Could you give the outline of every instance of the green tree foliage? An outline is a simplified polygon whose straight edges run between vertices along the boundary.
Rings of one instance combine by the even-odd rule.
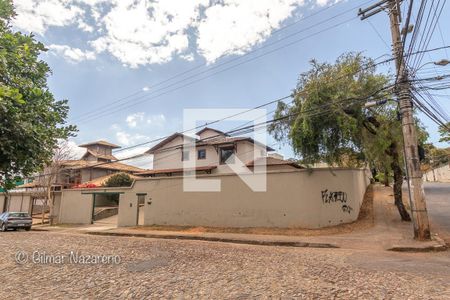
[[[66,100],[56,101],[47,86],[47,78],[51,72],[47,64],[39,59],[39,55],[46,50],[43,44],[36,41],[32,35],[26,35],[19,32],[13,32],[9,24],[10,20],[15,16],[11,0],[0,0],[0,186],[8,189],[12,187],[12,182],[15,176],[20,175],[26,176],[41,169],[45,164],[50,162],[54,150],[57,145],[58,139],[65,139],[77,130],[74,126],[66,125],[66,120],[69,108]]]
[[[301,74],[293,95],[294,99],[291,104],[279,103],[274,118],[281,118],[280,122],[273,123],[269,129],[277,141],[288,141],[292,144],[294,152],[301,157],[304,164],[313,164],[319,162],[324,162],[336,166],[362,166],[369,162],[371,166],[386,175],[393,173],[394,177],[394,190],[395,202],[403,220],[411,220],[402,200],[402,142],[401,125],[397,118],[396,105],[388,103],[382,106],[377,106],[368,109],[364,106],[367,102],[390,98],[389,77],[377,73],[373,61],[359,54],[349,53],[338,58],[335,64],[319,63],[315,60],[311,61],[311,70]]]
[[[303,164],[311,164],[319,162],[349,166],[359,165],[365,159],[362,146],[363,138],[360,128],[365,117],[362,105],[378,92],[383,95],[382,89],[387,83],[387,78],[383,76],[374,74],[374,68],[372,62],[358,54],[347,54],[338,58],[336,64],[319,63],[315,60],[311,60],[311,70],[301,74],[296,88],[294,92],[293,104],[279,103],[275,118],[286,118],[281,122],[276,123],[269,129],[277,140],[289,140],[296,154],[301,156]]]
[[[447,129],[450,128],[450,122],[447,122],[445,126],[440,125],[439,128],[439,132],[441,137],[439,141],[440,142],[446,142],[450,143],[450,131]]]
[[[446,164],[450,163],[450,147],[448,148],[438,148],[436,147],[431,143],[424,145],[425,153],[425,159],[423,163],[423,170],[426,171],[439,167]]]
[[[124,173],[119,173],[110,177],[104,184],[105,187],[128,187],[132,185],[133,181],[133,179],[128,174]]]

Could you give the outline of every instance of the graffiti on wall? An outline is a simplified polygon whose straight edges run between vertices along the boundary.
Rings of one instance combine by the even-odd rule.
[[[324,189],[326,190],[321,191],[321,195],[323,204],[327,204],[339,202],[342,204],[342,211],[350,214],[353,209],[350,205],[346,204],[347,202],[347,196],[346,192],[340,191],[329,191],[328,189]]]

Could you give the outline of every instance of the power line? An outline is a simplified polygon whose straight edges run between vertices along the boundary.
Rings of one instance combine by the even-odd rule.
[[[356,8],[352,8],[345,11],[306,28],[300,30],[279,39],[273,42],[263,45],[263,46],[248,52],[243,55],[215,65],[215,66],[197,74],[194,77],[210,71],[219,67],[233,62],[241,59],[255,52],[266,48],[281,42],[293,36],[325,23],[336,18],[354,10]],[[151,86],[153,88],[164,84],[175,79],[198,69],[204,66],[208,66],[206,62],[202,64],[177,74],[167,79],[161,81]],[[323,12],[341,3],[342,2],[337,2],[332,5],[320,10],[319,11],[294,22],[284,27],[274,31],[273,33],[277,33],[310,18]],[[75,119],[82,119],[94,113],[89,113],[82,115],[84,116],[75,117]],[[120,102],[130,96],[128,96],[115,101],[109,105]],[[228,54],[225,54],[218,58],[219,59],[224,58]],[[164,89],[174,85],[168,85],[170,86],[163,87],[158,90]],[[365,2],[366,4],[374,0],[370,0]],[[139,94],[142,90],[135,93],[133,94]],[[143,97],[138,97],[139,100]],[[94,110],[97,112],[98,108]],[[142,96],[145,97],[146,95]]]
[[[184,133],[206,127],[234,117],[240,115],[244,114],[251,111],[267,106],[292,97],[292,93],[288,95],[284,96],[274,100],[272,100],[240,113],[234,114],[230,116],[224,117],[224,118],[212,121],[181,132],[179,133]],[[350,76],[356,74],[360,72],[376,66],[382,64],[389,62],[393,60],[393,57],[380,62],[376,63],[369,62],[369,63],[356,71],[351,73],[345,74],[335,79],[337,80],[346,76]],[[151,143],[160,141],[168,137],[167,136],[141,143],[131,146],[115,151],[115,153],[146,145]],[[302,91],[302,94],[308,91]]]
[[[356,98],[354,97],[350,98],[342,99],[335,103],[330,102],[317,107],[311,108],[308,110],[292,114],[247,126],[242,126],[242,127],[225,132],[225,134],[230,135],[235,135],[244,131],[251,130],[247,132],[250,132],[259,126],[273,123],[282,121],[299,114],[307,114],[304,116],[315,116],[326,113],[330,112],[330,110],[318,110],[322,108],[326,108],[329,106],[350,101],[354,101],[349,104],[351,104],[355,101],[361,102],[370,99],[379,93],[385,90],[390,89],[394,86],[394,84],[390,84],[364,97]],[[95,164],[88,166],[89,168],[93,168],[118,162],[123,161],[139,158],[148,155],[147,153],[143,153],[123,158],[108,162],[103,162]],[[29,178],[43,177],[58,174],[62,171],[70,169],[71,168],[66,168],[61,170],[57,173],[49,174],[43,174],[35,176],[30,177]],[[196,140],[196,142],[203,142],[220,136],[222,135],[216,135],[205,138]],[[163,150],[168,151],[171,149],[179,148],[181,146],[177,145],[176,146],[168,147]],[[167,138],[171,136],[167,136]]]
[[[139,154],[108,162],[104,162],[88,166],[93,169],[94,167],[117,162],[134,159],[144,156],[146,154]],[[375,66],[381,64],[392,61],[395,58],[391,58],[377,63],[370,63],[366,66],[352,73],[344,74],[342,77],[351,75]],[[390,84],[371,94],[363,98],[358,99],[361,100],[365,100],[369,99],[384,90],[393,88],[396,84]],[[280,121],[293,116],[301,113],[305,113],[305,111],[291,115],[283,116],[283,117],[264,122],[267,124]],[[420,51],[408,55],[412,55],[449,48],[449,46],[442,47]],[[291,95],[288,95],[281,98],[267,102],[257,107],[262,107],[267,105],[267,103],[274,103],[280,101],[280,99],[285,99],[291,97]],[[139,145],[143,145],[151,143],[156,142],[169,137],[169,136],[149,141],[139,144]],[[435,76],[430,78],[418,79],[412,80],[417,82],[422,81],[427,81],[435,79]],[[252,128],[262,124],[257,124],[241,128],[239,130],[245,129]],[[230,118],[237,114],[213,121],[214,123],[219,122],[224,119]],[[338,103],[342,101],[359,100],[354,98],[349,98],[338,101]],[[194,130],[199,127],[204,127],[207,125],[202,125],[189,130],[185,130],[185,132]],[[137,147],[138,145],[134,145],[125,149],[129,149]],[[241,114],[256,109],[254,108],[238,114]],[[316,110],[324,106],[314,108],[308,111]],[[444,75],[444,78],[449,78],[450,75]],[[331,102],[324,105],[337,104]],[[297,93],[304,93],[308,91],[301,91]],[[39,175],[42,176],[47,176],[50,174]],[[229,133],[238,131],[238,130],[234,130]],[[320,113],[324,113],[328,111],[323,111]],[[28,178],[34,178],[33,176]],[[339,79],[340,77],[336,78]]]

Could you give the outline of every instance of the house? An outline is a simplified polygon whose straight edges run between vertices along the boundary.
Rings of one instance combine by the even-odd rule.
[[[64,160],[59,163],[60,165],[58,173],[54,181],[54,186],[60,186],[63,188],[73,187],[93,180],[98,178],[107,176],[115,173],[122,172],[133,174],[144,171],[143,169],[118,162],[116,157],[112,154],[112,150],[120,148],[120,146],[101,140],[85,144],[79,145],[81,147],[86,148],[86,152],[80,159],[74,160]],[[39,180],[34,180],[33,182],[21,186],[21,188],[30,188],[39,186]],[[45,175],[48,171],[44,171]]]
[[[112,150],[121,147],[102,140],[80,145],[79,147],[87,148],[85,154],[78,160],[70,160],[63,162],[63,166],[68,169],[68,172],[62,173],[57,183],[76,185],[91,181],[97,178],[106,176],[114,173],[123,172],[131,174],[137,173],[143,171],[143,169],[122,163],[116,161],[119,160],[112,154]]]
[[[196,133],[198,138],[191,137],[180,133],[175,133],[158,143],[146,152],[153,155],[153,169],[137,173],[138,175],[155,177],[158,176],[165,176],[182,175],[184,171],[208,174],[221,174],[235,172],[230,168],[229,164],[234,164],[243,163],[238,167],[243,167],[254,168],[256,159],[268,157],[268,152],[273,152],[273,149],[249,137],[232,137],[225,133],[219,130],[207,127]],[[298,168],[299,166],[292,162],[273,157],[266,161],[270,163],[270,169],[283,168]],[[257,160],[256,165],[261,165],[262,160]]]

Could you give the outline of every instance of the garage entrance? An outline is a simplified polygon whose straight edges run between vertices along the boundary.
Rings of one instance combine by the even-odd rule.
[[[92,195],[92,199],[91,224],[112,225],[117,226],[118,222],[119,204],[120,196],[124,192],[84,192],[81,194],[88,194]]]

